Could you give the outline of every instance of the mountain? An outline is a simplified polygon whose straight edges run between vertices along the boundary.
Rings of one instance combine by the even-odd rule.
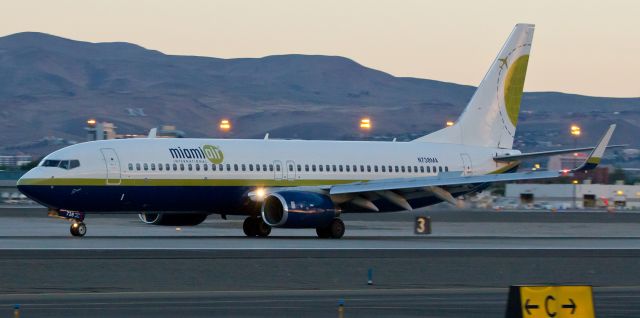
[[[286,55],[236,59],[168,55],[128,43],[93,43],[77,41],[35,32],[26,32],[0,37],[0,152],[8,152],[23,148],[35,147],[33,142],[48,136],[80,141],[84,140],[83,124],[89,117],[116,123],[119,133],[141,133],[161,124],[173,124],[193,137],[220,136],[216,128],[220,118],[231,118],[234,125],[233,137],[261,137],[267,132],[276,138],[354,139],[363,137],[355,128],[360,116],[367,115],[374,119],[374,135],[380,138],[412,138],[440,128],[446,120],[455,120],[473,93],[475,87],[424,79],[396,77],[364,66],[344,57],[308,55]],[[635,135],[640,124],[640,98],[616,98],[592,97],[551,92],[525,93],[522,106],[521,124],[518,128],[518,139],[522,147],[533,148],[571,143],[567,132],[570,122],[580,122],[585,133],[579,144],[591,144],[610,122],[618,122],[620,127],[615,142],[638,144]],[[134,116],[139,108],[146,116]],[[22,150],[37,152],[43,149]]]

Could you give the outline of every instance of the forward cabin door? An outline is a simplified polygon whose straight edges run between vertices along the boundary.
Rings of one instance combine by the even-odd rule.
[[[473,170],[471,158],[468,153],[463,153],[459,156],[461,156],[463,167],[463,175],[472,175]]]
[[[274,168],[274,179],[277,180],[283,180],[283,173],[282,162],[279,160],[277,160],[273,162]]]
[[[106,181],[107,185],[117,185],[121,184],[121,169],[119,159],[114,149],[112,148],[102,148],[101,152],[105,161],[107,172],[107,177]]]
[[[287,160],[286,163],[286,174],[287,180],[292,181],[296,179],[296,171],[295,162],[291,160]]]

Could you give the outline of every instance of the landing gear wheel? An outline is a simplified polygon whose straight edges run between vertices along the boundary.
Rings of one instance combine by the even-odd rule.
[[[323,227],[325,228],[316,228],[316,232],[318,237],[321,238],[327,238],[331,237],[331,233],[329,232],[329,228],[327,227]]]
[[[249,237],[253,237],[257,235],[257,227],[258,219],[254,217],[247,217],[243,223],[243,230],[246,236]]]
[[[259,217],[256,221],[256,232],[257,236],[262,237],[268,237],[271,232],[271,226],[265,223],[263,219]]]
[[[70,233],[74,236],[79,237],[81,237],[85,235],[87,230],[86,225],[82,222],[75,222],[71,225],[70,229]]]
[[[340,219],[338,218],[334,218],[330,224],[328,230],[329,228],[330,237],[334,239],[338,239],[342,237],[344,234],[345,230],[345,226],[344,222]]]

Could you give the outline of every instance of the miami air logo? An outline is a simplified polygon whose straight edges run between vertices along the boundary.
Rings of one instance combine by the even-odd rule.
[[[499,79],[497,88],[498,92],[497,98],[500,106],[499,109],[504,128],[509,134],[513,136],[515,132],[515,128],[517,124],[523,92],[523,88],[529,59],[529,54],[521,54],[522,50],[531,45],[528,43],[520,46],[513,50],[507,55],[498,59],[498,73]]]
[[[211,163],[215,164],[219,164],[223,162],[224,158],[223,152],[217,147],[215,146],[210,145],[206,145],[202,147],[205,156]]]
[[[223,152],[216,146],[209,145],[205,145],[198,148],[183,148],[179,147],[175,148],[170,148],[169,150],[172,158],[177,159],[205,159],[209,160],[212,164],[219,164],[223,162],[224,158]]]

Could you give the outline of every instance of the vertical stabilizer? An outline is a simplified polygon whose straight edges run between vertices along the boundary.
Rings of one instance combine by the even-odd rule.
[[[419,141],[443,143],[451,143],[512,149],[519,112],[524,83],[535,25],[529,24],[517,24],[492,64],[458,121],[453,125],[417,139],[414,141]]]

